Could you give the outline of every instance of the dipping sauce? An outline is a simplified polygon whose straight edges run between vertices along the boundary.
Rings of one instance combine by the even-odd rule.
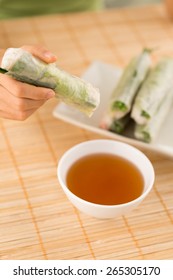
[[[69,169],[67,175],[67,185],[70,191],[79,197],[87,201],[98,204],[107,205],[113,205],[125,203],[129,202],[135,199],[140,196],[143,191],[144,185],[144,181],[142,175],[136,166],[129,161],[121,157],[109,154],[103,154],[94,154],[82,157],[73,164]]]

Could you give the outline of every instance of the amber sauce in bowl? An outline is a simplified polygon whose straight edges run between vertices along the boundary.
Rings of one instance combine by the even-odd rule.
[[[61,186],[68,198],[76,208],[85,213],[94,217],[101,218],[113,218],[118,216],[127,214],[139,205],[152,189],[155,177],[154,170],[151,162],[141,151],[130,145],[118,141],[99,139],[97,140],[90,140],[78,144],[66,151],[59,161],[57,171],[58,179]]]
[[[70,190],[76,195],[81,198],[87,201],[94,203],[106,205],[112,205],[126,203],[139,197],[143,191],[144,186],[144,182],[143,177],[141,173],[136,166],[129,161],[119,156],[108,154],[103,153],[99,154],[98,153],[86,156],[79,159],[72,165],[68,172],[67,177],[67,185]]]

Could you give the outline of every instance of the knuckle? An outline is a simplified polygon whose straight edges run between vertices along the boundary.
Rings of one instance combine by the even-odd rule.
[[[39,52],[44,49],[43,48],[41,45],[37,44],[32,44],[34,45],[23,45],[21,48],[24,50],[29,52],[34,55],[38,52]]]
[[[18,112],[17,116],[17,120],[23,121],[27,119],[28,117],[28,116],[27,112],[23,111],[19,111],[21,112]]]
[[[26,103],[25,105],[26,101],[25,103],[24,99],[17,99],[16,104],[16,108],[19,112],[23,112],[26,108]]]
[[[34,48],[35,45],[23,45],[22,44],[21,49],[28,51],[29,51]]]
[[[21,49],[24,49],[28,47],[28,45],[23,45],[22,44]]]
[[[22,83],[18,84],[16,84],[15,91],[15,96],[18,97],[22,97],[24,89],[23,88]]]
[[[20,47],[21,48],[25,49],[32,48],[37,47],[38,46],[42,46],[38,44],[30,44],[32,45],[28,44],[25,44]]]

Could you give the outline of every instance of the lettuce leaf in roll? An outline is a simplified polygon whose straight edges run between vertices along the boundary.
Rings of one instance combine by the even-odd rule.
[[[20,48],[8,48],[3,57],[1,65],[2,68],[8,71],[6,74],[20,81],[28,83],[36,86],[40,86],[50,88],[54,90],[56,95],[55,96],[65,103],[74,107],[83,112],[90,117],[98,106],[100,101],[100,95],[98,89],[94,88],[91,84],[77,77],[72,75],[61,69],[54,63],[47,64],[35,57],[30,53]]]
[[[114,119],[114,120],[109,127],[109,129],[110,131],[115,133],[122,134],[124,131],[130,120],[130,114],[128,114],[123,117],[119,119]]]
[[[161,128],[165,120],[165,119],[169,113],[170,110],[173,105],[173,86],[165,95],[163,101],[161,101],[158,107],[156,112],[152,118],[145,124],[144,125],[136,124],[134,133],[136,138],[145,142],[149,142],[147,143],[153,142]]]
[[[134,104],[132,110],[131,116],[135,121],[137,123],[141,125],[147,124],[150,119],[152,119],[158,109],[158,108],[165,97],[165,95],[168,91],[170,89],[173,87],[173,59],[171,58],[162,58],[150,72],[146,79],[142,85],[135,99]]]
[[[138,56],[134,57],[126,67],[123,72],[116,87],[113,92],[110,101],[109,114],[113,116],[113,118],[119,119],[126,115],[131,109],[134,99],[135,96],[139,88],[146,77],[151,65],[151,61],[150,54],[151,50],[147,49],[144,49]]]
[[[108,130],[115,133],[120,134],[122,134],[124,131],[130,120],[130,113],[128,113],[128,114],[121,118],[119,119],[109,117],[111,116],[105,115],[100,124],[100,127],[106,130]]]

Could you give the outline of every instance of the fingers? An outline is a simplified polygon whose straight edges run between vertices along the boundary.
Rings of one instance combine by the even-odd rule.
[[[35,112],[35,110],[33,109],[23,112],[17,111],[7,111],[9,112],[0,109],[0,118],[4,118],[14,120],[23,121],[25,120]]]
[[[24,120],[27,118],[39,108],[47,101],[45,100],[34,100],[25,98],[21,98],[14,96],[6,89],[1,86],[0,87],[0,117],[18,120]]]
[[[47,63],[52,63],[56,61],[57,59],[57,58],[54,54],[44,47],[43,46],[35,45],[25,45],[21,47],[23,49],[29,52],[33,55]],[[4,49],[0,49],[0,63],[1,65],[1,61],[3,56],[5,52],[5,50]]]
[[[43,105],[46,101],[47,100],[35,100],[24,98],[19,98],[12,95],[4,89],[1,89],[0,87],[0,97],[1,103],[5,104],[9,107],[13,107],[16,110],[21,111],[33,109],[35,108],[36,109]]]
[[[47,101],[44,101],[40,102],[36,101],[30,104],[31,100],[30,99],[28,104],[28,100],[20,99],[13,97],[13,99],[9,98],[8,93],[7,94],[5,100],[3,100],[2,96],[2,92],[0,95],[0,117],[17,120],[24,120],[26,119],[32,114],[40,107]]]
[[[55,92],[51,89],[48,88],[38,87],[24,83],[17,81],[8,76],[9,75],[0,74],[0,84],[5,88],[14,96],[20,98],[26,98],[36,100],[46,100],[55,96]]]
[[[25,45],[27,46],[22,46],[21,48],[29,52],[40,59],[47,63],[52,63],[56,61],[57,60],[56,56],[44,47],[36,45],[31,45],[33,46]]]
[[[29,104],[23,100],[18,100],[15,105],[14,102],[11,106],[7,103],[9,102],[3,102],[1,99],[0,106],[0,117],[17,120],[25,120],[46,102],[47,101],[38,102],[37,100],[35,104]]]
[[[11,119],[20,120],[24,120],[32,114],[49,99],[55,96],[55,92],[51,89],[47,88],[33,86],[13,79],[8,75],[0,74],[0,117]],[[47,63],[51,63],[56,61],[56,56],[49,51],[45,48],[40,46],[27,46],[20,47]],[[4,50],[0,50],[0,63],[2,57],[4,53]]]

